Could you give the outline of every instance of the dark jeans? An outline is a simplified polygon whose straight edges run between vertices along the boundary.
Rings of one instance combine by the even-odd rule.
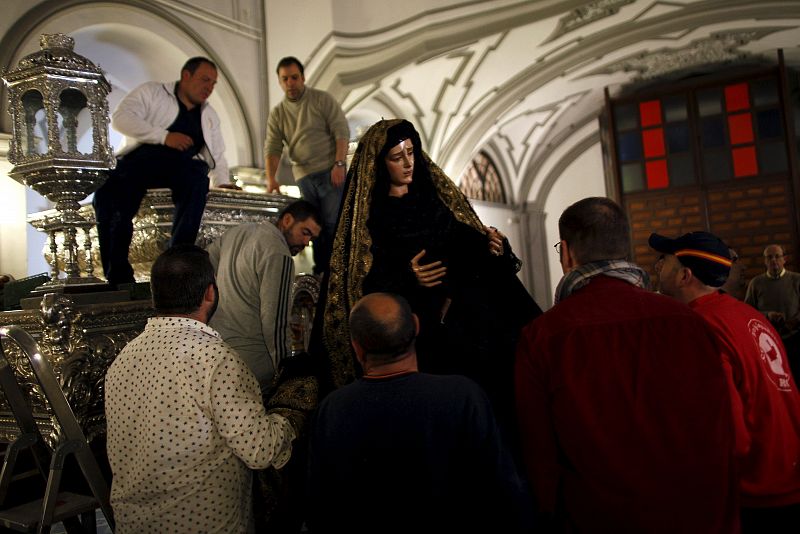
[[[322,226],[320,234],[313,242],[314,273],[319,274],[327,271],[329,266],[343,192],[343,187],[334,187],[331,183],[331,176],[330,169],[304,176],[297,182],[302,198],[315,206],[320,212],[322,219]]]
[[[187,157],[179,151],[157,145],[142,145],[118,160],[116,169],[112,170],[103,186],[96,191],[93,203],[96,217],[102,265],[107,280],[113,284],[134,282],[133,269],[128,260],[128,256],[133,230],[132,222],[148,189],[168,187],[172,192],[172,198],[175,206],[170,245],[195,242],[204,210],[209,187],[208,166],[205,162]]]

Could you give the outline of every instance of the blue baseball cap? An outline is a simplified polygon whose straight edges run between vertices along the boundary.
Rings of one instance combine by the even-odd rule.
[[[708,232],[696,231],[684,235],[675,239],[671,239],[655,233],[651,234],[648,241],[651,248],[662,253],[675,255],[683,266],[690,268],[693,274],[706,285],[714,287],[719,287],[723,285],[728,277],[732,263],[729,248],[720,238]]]

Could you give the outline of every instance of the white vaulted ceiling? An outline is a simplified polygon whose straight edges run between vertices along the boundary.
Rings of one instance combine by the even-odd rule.
[[[497,160],[511,186],[511,204],[535,202],[548,194],[552,152],[558,145],[587,143],[587,135],[597,141],[597,128],[581,128],[596,120],[604,101],[604,88],[609,87],[612,96],[633,85],[722,69],[744,63],[777,63],[777,49],[783,48],[787,64],[800,66],[800,1],[733,0],[719,1],[603,0],[591,2],[479,2],[447,7],[447,24],[443,24],[441,10],[368,33],[333,34],[312,56],[314,74],[309,83],[325,87],[344,98],[344,105],[350,116],[403,116],[415,122],[430,154],[453,176],[458,176],[478,149],[487,149]]]
[[[598,121],[607,88],[612,97],[645,85],[752,64],[776,64],[778,48],[783,50],[786,63],[800,70],[800,0],[369,0],[3,0],[5,18],[0,19],[0,67],[8,67],[35,49],[39,33],[61,31],[74,35],[80,52],[100,63],[116,86],[112,100],[146,79],[174,79],[181,61],[189,55],[206,54],[220,64],[221,82],[211,99],[223,116],[228,159],[234,166],[263,167],[261,151],[269,109],[283,98],[274,74],[275,63],[284,55],[295,55],[306,64],[307,84],[329,91],[343,103],[355,134],[382,117],[402,116],[416,123],[426,150],[456,180],[477,152],[484,151],[493,158],[502,177],[509,206],[477,205],[480,216],[504,230],[525,264],[520,277],[545,306],[562,271],[550,245],[558,239],[556,221],[564,207],[584,196],[608,194]],[[0,101],[0,131],[10,132],[5,106]]]

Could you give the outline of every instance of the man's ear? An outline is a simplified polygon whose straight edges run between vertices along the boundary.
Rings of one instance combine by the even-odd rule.
[[[419,319],[417,315],[414,313],[412,313],[413,320],[415,325],[415,337],[419,335],[420,327]]]
[[[351,344],[356,354],[356,358],[363,369],[364,363],[364,349],[359,345],[357,341],[356,341],[351,338]]]
[[[679,284],[682,287],[686,286],[690,284],[694,276],[692,271],[689,267],[681,266],[680,274],[678,278]]]
[[[279,219],[278,224],[278,228],[282,230],[286,230],[288,228],[293,224],[295,220],[292,214],[286,213]]]
[[[213,305],[216,299],[215,294],[215,287],[214,283],[209,284],[204,293],[203,299],[204,303],[210,303]]]
[[[575,268],[579,265],[567,241],[562,240],[561,249],[561,255],[560,259],[562,267],[564,274],[566,274]]]

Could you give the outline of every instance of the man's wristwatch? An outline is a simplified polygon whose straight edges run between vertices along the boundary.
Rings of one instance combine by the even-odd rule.
[[[344,167],[346,166],[346,162],[343,160],[336,160],[334,163],[335,166],[340,167]]]

